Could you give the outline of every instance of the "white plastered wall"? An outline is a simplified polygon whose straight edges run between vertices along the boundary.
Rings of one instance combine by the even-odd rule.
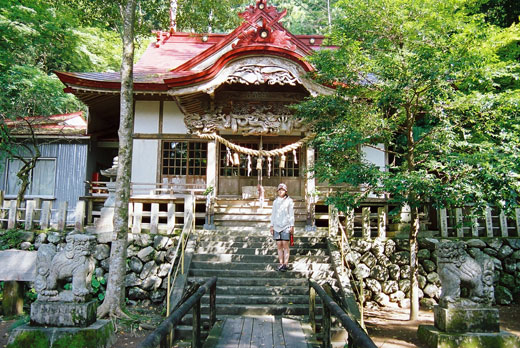
[[[136,101],[135,108],[134,133],[141,134],[157,134],[159,131],[159,119],[160,101],[143,101],[139,100],[141,101]]]
[[[157,176],[158,168],[157,170],[158,160],[157,162],[159,147],[159,140],[153,139],[134,139],[133,142],[132,171],[132,176],[131,181],[134,183],[157,183]]]
[[[171,101],[165,101],[163,104],[163,125],[162,134],[187,134],[188,130],[184,122],[184,116],[175,102]]]
[[[362,147],[362,152],[365,160],[370,163],[374,164],[379,167],[380,171],[386,171],[386,154],[384,151],[385,147],[384,144],[379,144],[376,146],[378,149],[371,147]],[[377,150],[380,149],[382,150]]]

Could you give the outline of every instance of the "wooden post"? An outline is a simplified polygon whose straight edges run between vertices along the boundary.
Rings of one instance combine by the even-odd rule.
[[[4,209],[4,191],[0,190],[0,229],[3,229],[4,227],[4,221],[1,220],[5,219],[5,214],[6,216]]]
[[[316,321],[315,317],[316,309],[315,302],[316,304],[316,290],[311,286],[309,286],[309,319],[311,327],[313,332],[316,333]]]
[[[210,299],[209,297],[210,303],[210,312],[209,321],[210,319],[209,326],[209,331],[213,327],[216,321],[216,282],[211,286],[210,291]]]
[[[492,211],[490,207],[488,205],[486,208],[485,218],[486,222],[486,229],[487,237],[493,237],[493,230],[492,215]]]
[[[167,234],[173,234],[175,226],[176,220],[175,212],[176,208],[176,207],[175,203],[171,202],[169,204],[168,202],[167,213]]]
[[[68,202],[66,201],[62,201],[64,202],[60,202],[58,210],[57,223],[57,227],[58,231],[65,231],[67,218],[67,214]]]
[[[193,307],[193,313],[192,334],[192,343],[191,347],[194,348],[200,348],[201,346],[201,312],[201,303],[200,298]]]
[[[93,201],[92,199],[88,199],[87,204],[87,219],[86,224],[88,225],[93,223],[93,205],[94,207]]]
[[[500,222],[501,236],[504,237],[508,237],[508,231],[507,218],[503,210],[500,210],[500,213],[499,218]]]
[[[378,210],[378,237],[381,238],[385,238],[386,236],[386,211],[385,207],[379,207]]]
[[[134,203],[134,216],[133,220],[132,233],[141,233],[141,228],[143,209],[143,203]]]
[[[34,217],[35,209],[35,202],[34,200],[30,200],[26,202],[25,221],[25,230],[32,230]]]
[[[51,201],[44,201],[42,205],[42,207],[40,215],[40,228],[43,230],[48,229],[49,227],[50,218],[51,214]]]
[[[362,237],[365,238],[370,239],[371,237],[370,215],[370,207],[363,207],[362,210]]]
[[[337,208],[333,205],[332,204],[328,206],[328,213],[329,217],[328,222],[329,226],[328,227],[329,236],[336,236],[338,232],[339,214]]]
[[[324,302],[323,304],[323,308],[322,327],[322,347],[327,348],[332,347],[331,342],[331,314],[330,310]]]
[[[85,209],[86,209],[85,201],[81,200],[77,202],[75,210],[75,228],[74,226],[75,231],[83,232],[84,230]]]
[[[17,207],[18,209],[16,200],[11,200],[9,206],[9,211],[8,224],[7,228],[9,229],[13,229],[16,227],[16,223]]]
[[[133,222],[133,214],[134,216],[133,207],[133,203],[129,202],[128,205],[128,226],[130,230],[131,230]]]
[[[159,215],[159,204],[157,203],[152,203],[151,206],[150,228],[150,233],[152,234],[156,234],[158,233]]]
[[[4,281],[4,297],[2,302],[3,314],[5,316],[18,315],[23,314],[23,297],[24,293],[23,288],[23,283],[16,281]]]
[[[516,228],[517,236],[520,237],[520,208],[515,208],[515,212]]]
[[[471,221],[471,225],[472,237],[478,237],[479,235],[479,226],[478,219],[474,210],[472,210],[471,213],[472,216]]]
[[[346,220],[345,229],[346,227],[346,232],[348,237],[353,237],[354,235],[354,209],[348,209],[348,210],[345,214]]]
[[[442,237],[448,237],[448,228],[447,213],[446,208],[441,208],[439,211],[440,228]]]
[[[463,223],[463,219],[462,208],[456,208],[455,210],[456,230],[457,237],[464,237]]]

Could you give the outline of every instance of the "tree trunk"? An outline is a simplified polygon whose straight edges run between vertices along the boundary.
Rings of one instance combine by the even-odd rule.
[[[128,207],[130,192],[130,185],[132,150],[133,119],[134,115],[133,104],[133,67],[134,45],[134,28],[136,0],[128,0],[122,10],[123,24],[123,56],[121,68],[121,93],[120,108],[119,145],[116,193],[114,216],[114,239],[111,246],[109,273],[105,298],[97,313],[100,318],[107,315],[119,317],[127,317],[123,310],[125,302],[125,285],[128,227]]]
[[[419,312],[419,298],[418,294],[419,290],[418,281],[418,260],[417,256],[418,250],[418,245],[417,238],[420,226],[419,208],[415,206],[411,208],[411,225],[409,237],[410,255],[410,313],[409,320],[417,320]]]

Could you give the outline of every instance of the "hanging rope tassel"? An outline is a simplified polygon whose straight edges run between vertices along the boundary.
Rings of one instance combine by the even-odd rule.
[[[247,167],[247,175],[250,176],[251,174],[252,169],[251,166],[251,155],[248,155],[247,160],[248,160]]]
[[[280,163],[279,167],[281,168],[285,168],[286,157],[285,155],[281,155],[280,162]]]
[[[298,163],[297,154],[295,148],[293,151],[294,164],[297,165]]]
[[[239,154],[236,151],[233,155],[233,164],[237,166],[241,165],[240,164]]]
[[[271,173],[271,169],[272,159],[271,157],[268,157],[268,177],[270,178]]]
[[[231,152],[229,148],[227,146],[226,148],[226,166],[230,167],[230,164],[232,164]]]

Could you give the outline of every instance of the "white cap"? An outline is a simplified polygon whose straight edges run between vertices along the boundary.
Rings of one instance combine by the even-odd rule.
[[[288,191],[287,187],[284,183],[280,183],[278,186],[277,191],[281,189],[285,190],[286,192]]]

